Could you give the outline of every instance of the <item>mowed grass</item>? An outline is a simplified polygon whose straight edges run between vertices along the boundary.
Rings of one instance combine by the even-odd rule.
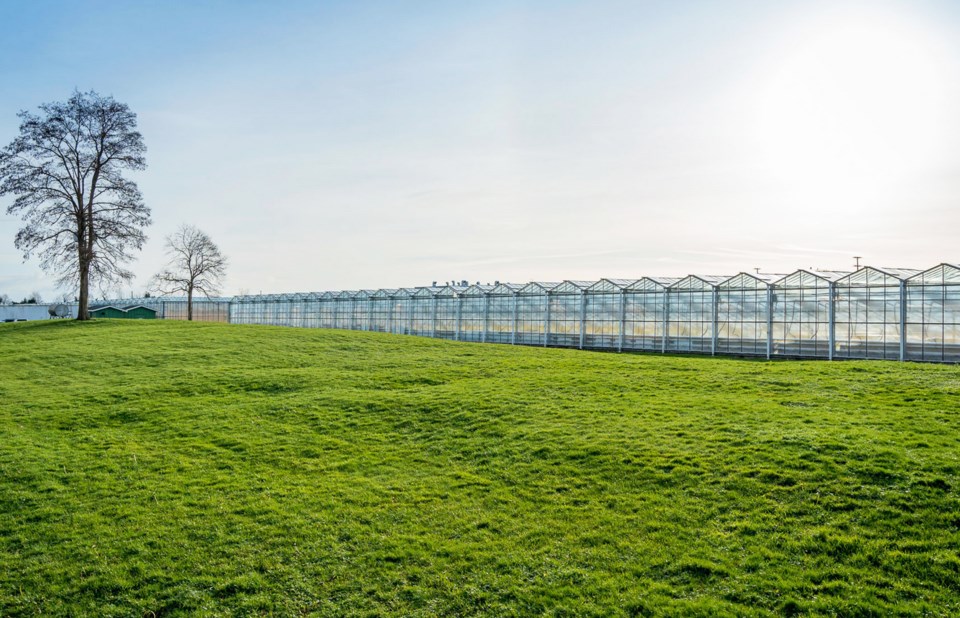
[[[957,616],[960,609],[960,367],[880,362],[773,362],[650,355],[625,355],[446,342],[381,334],[208,324],[104,321],[0,325],[0,615],[99,616],[242,615],[419,616],[446,615]]]

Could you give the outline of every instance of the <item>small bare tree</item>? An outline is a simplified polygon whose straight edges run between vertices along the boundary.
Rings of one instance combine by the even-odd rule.
[[[207,297],[219,293],[221,284],[226,272],[227,260],[209,236],[194,226],[182,225],[177,231],[166,238],[166,246],[170,261],[165,269],[154,276],[154,289],[165,294],[183,292],[187,294],[188,308],[188,320],[193,320],[193,300],[194,292],[200,292]]]
[[[8,214],[21,216],[27,224],[16,234],[15,245],[28,258],[36,252],[43,268],[58,275],[60,283],[79,290],[78,320],[89,320],[88,305],[91,285],[127,281],[133,276],[122,264],[132,259],[132,250],[140,250],[146,238],[142,230],[151,223],[149,209],[145,206],[136,184],[123,176],[124,171],[145,169],[145,146],[141,135],[136,129],[136,116],[126,105],[93,92],[76,92],[66,101],[40,105],[40,114],[20,112],[20,135],[0,151],[0,196],[11,195],[16,198],[7,209]]]

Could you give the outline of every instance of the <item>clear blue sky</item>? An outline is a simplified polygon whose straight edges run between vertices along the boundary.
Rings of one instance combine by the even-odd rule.
[[[54,2],[0,2],[0,144],[16,136],[18,112],[89,88],[127,103],[137,114],[148,148],[148,170],[135,176],[156,220],[128,291],[139,293],[163,261],[163,237],[183,222],[197,225],[216,239],[232,261],[225,293],[412,286],[453,279],[519,281],[687,274],[731,274],[756,267],[779,273],[800,267],[847,268],[856,254],[872,265],[926,267],[960,258],[960,2],[769,2],[721,2]],[[0,292],[18,298],[35,290],[50,298],[56,290],[34,261],[24,264],[12,241],[20,221],[0,212]]]

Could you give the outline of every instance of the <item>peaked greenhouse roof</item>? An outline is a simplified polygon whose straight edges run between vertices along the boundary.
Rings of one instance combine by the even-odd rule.
[[[784,275],[776,275],[742,272],[720,283],[718,287],[727,290],[747,290],[766,289],[775,281],[781,279]]]
[[[457,296],[459,290],[464,288],[457,288],[450,286],[444,286],[437,288],[434,292],[434,296],[440,298],[453,298]]]
[[[493,285],[481,284],[474,284],[465,289],[460,292],[460,296],[479,297],[486,296],[494,287]]]
[[[920,271],[908,269],[883,269],[867,266],[849,274],[837,281],[837,284],[846,287],[877,287],[897,285],[908,278],[919,273]]]
[[[544,294],[548,291],[556,287],[561,284],[554,282],[530,282],[523,286],[517,292],[522,295],[533,295]]]
[[[504,283],[496,283],[490,291],[490,295],[505,296],[512,296],[524,286],[520,284]]]
[[[617,292],[621,291],[625,289],[635,282],[635,280],[613,279],[604,278],[598,281],[589,287],[588,291],[592,293]]]
[[[849,272],[835,271],[817,271],[801,269],[783,277],[774,283],[777,288],[812,288],[829,287],[830,282],[834,282],[850,274]]]
[[[591,281],[584,281],[566,280],[548,291],[552,294],[578,294],[590,287],[595,283]]]
[[[643,277],[627,286],[627,291],[639,291],[643,292],[662,291],[679,281],[679,278],[667,277]]]
[[[729,276],[695,275],[689,275],[668,286],[672,290],[703,290],[712,289],[724,281],[730,278]]]
[[[908,280],[908,285],[960,285],[960,265],[947,263],[943,263],[939,265],[912,276]]]

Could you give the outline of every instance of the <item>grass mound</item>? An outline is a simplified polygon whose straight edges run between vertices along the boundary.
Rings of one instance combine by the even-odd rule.
[[[90,322],[0,325],[0,615],[496,615],[917,615],[960,615],[960,368],[877,362],[758,362],[726,359],[621,355],[458,343],[367,333],[166,322]]]

